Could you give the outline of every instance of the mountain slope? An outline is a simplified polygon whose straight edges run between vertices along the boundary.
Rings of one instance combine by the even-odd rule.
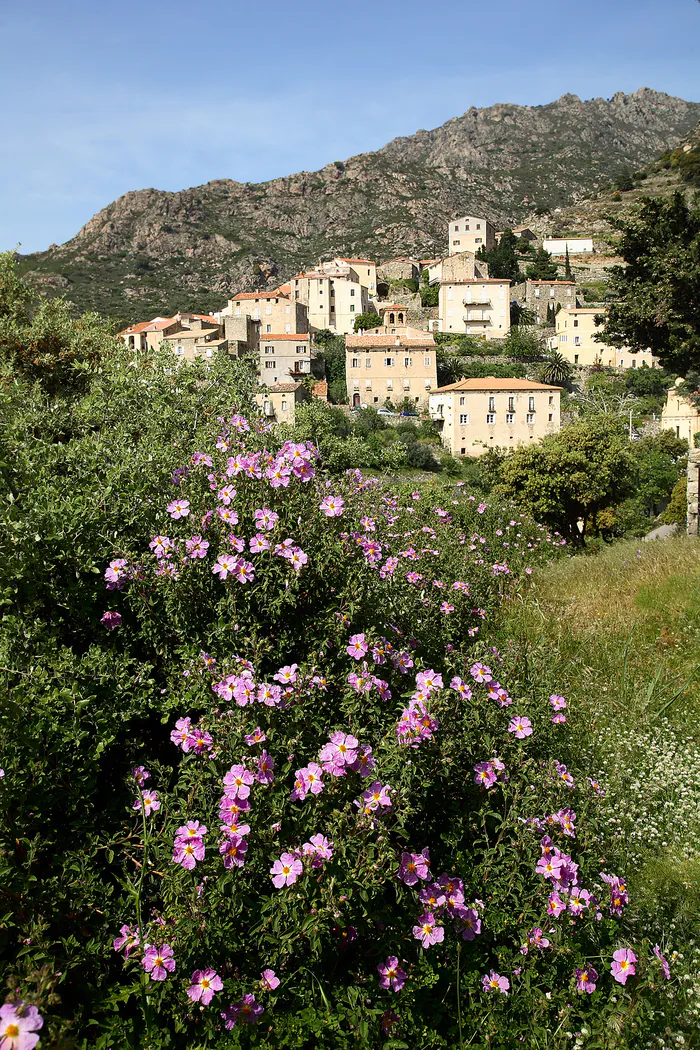
[[[322,257],[366,253],[385,258],[397,254],[431,254],[444,249],[446,223],[453,215],[466,212],[487,214],[497,225],[514,224],[532,211],[548,211],[595,191],[624,169],[636,169],[673,145],[700,120],[700,106],[643,88],[634,94],[584,102],[569,94],[546,106],[528,107],[505,104],[470,110],[438,128],[394,140],[379,151],[265,183],[243,184],[224,179],[174,194],[150,189],[126,194],[92,218],[70,242],[23,259],[23,266],[46,291],[64,292],[81,308],[90,307],[128,319],[183,308],[213,309],[233,290],[274,283]]]

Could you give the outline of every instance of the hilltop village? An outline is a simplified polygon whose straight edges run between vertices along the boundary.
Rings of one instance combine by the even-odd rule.
[[[435,259],[392,258],[379,263],[369,258],[335,257],[294,275],[276,288],[239,292],[214,314],[182,312],[132,324],[118,334],[136,354],[165,348],[182,364],[225,354],[254,362],[259,380],[258,404],[269,423],[293,423],[297,404],[315,398],[347,404],[349,410],[371,407],[384,415],[429,416],[438,427],[443,446],[454,456],[478,456],[493,447],[509,448],[535,441],[560,429],[562,387],[559,381],[489,375],[439,382],[440,357],[477,350],[482,360],[497,359],[517,331],[531,333],[547,358],[564,367],[551,372],[584,379],[590,370],[624,371],[658,366],[651,352],[610,346],[602,341],[604,269],[596,263],[593,237],[539,239],[527,226],[499,232],[486,217],[463,215],[449,222],[445,255]],[[698,411],[671,390],[662,422],[682,438],[700,429]],[[344,379],[331,385],[322,351],[330,337],[341,338],[345,356]]]

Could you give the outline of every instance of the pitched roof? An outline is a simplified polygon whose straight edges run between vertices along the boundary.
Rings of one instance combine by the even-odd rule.
[[[373,261],[369,259],[363,258],[356,258],[336,257],[343,262],[352,263],[363,263],[373,265]]]
[[[286,298],[286,296],[281,293],[279,289],[267,292],[262,290],[251,292],[241,292],[232,297],[232,301],[280,298]]]
[[[278,383],[268,388],[268,392],[279,393],[293,393],[303,384],[291,382],[293,383]]]
[[[488,376],[483,378],[463,379],[455,383],[438,388],[433,393],[455,392],[512,390],[516,391],[535,390],[561,390],[561,387],[518,378],[507,379]]]
[[[535,280],[527,278],[525,283],[540,285],[562,285],[575,286],[575,281],[555,280]]]
[[[397,333],[356,335],[346,337],[346,349],[399,348],[403,347],[424,348],[434,347],[435,343],[432,334],[425,332],[425,338],[406,337]]]
[[[444,285],[481,284],[488,283],[511,284],[510,280],[506,279],[490,278],[476,277],[474,278],[454,279],[444,280],[440,283]]]
[[[308,341],[310,337],[309,333],[260,333],[260,342],[266,342],[282,340],[297,341]]]
[[[279,286],[276,290],[280,295],[288,296],[291,291],[291,283],[286,283]]]
[[[132,325],[126,328],[118,333],[119,335],[134,334],[138,334],[144,331],[148,327],[151,322],[141,322]]]
[[[405,312],[409,309],[405,305],[394,303],[387,305],[380,305],[380,312],[383,312],[391,310],[400,310]]]

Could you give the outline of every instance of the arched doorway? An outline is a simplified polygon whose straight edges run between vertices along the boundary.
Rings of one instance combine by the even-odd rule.
[[[353,396],[353,407],[359,407],[360,405],[360,397],[359,393],[355,393]]]

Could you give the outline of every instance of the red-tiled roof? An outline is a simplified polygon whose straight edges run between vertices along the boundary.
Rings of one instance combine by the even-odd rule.
[[[260,333],[260,342],[267,342],[283,340],[295,341],[299,342],[308,341],[311,336],[307,333]]]
[[[150,322],[142,322],[135,324],[128,327],[118,333],[120,335],[135,334],[139,334],[145,330],[149,326]]]
[[[421,348],[430,348],[436,344],[431,333],[425,333],[425,338],[408,337],[393,333],[384,334],[350,335],[346,336],[346,349],[362,349],[402,347]]]
[[[267,292],[260,290],[261,291],[249,292],[241,292],[233,297],[233,301],[262,299],[281,298],[286,298],[286,296],[282,295],[279,290],[275,290]]]
[[[373,265],[373,261],[369,259],[363,258],[356,258],[336,257],[343,262],[352,263],[362,263],[370,265]]]
[[[482,391],[488,391],[511,390],[515,391],[536,390],[561,390],[561,387],[541,383],[524,379],[509,379],[492,377],[464,379],[454,383],[439,388],[432,393]]]

